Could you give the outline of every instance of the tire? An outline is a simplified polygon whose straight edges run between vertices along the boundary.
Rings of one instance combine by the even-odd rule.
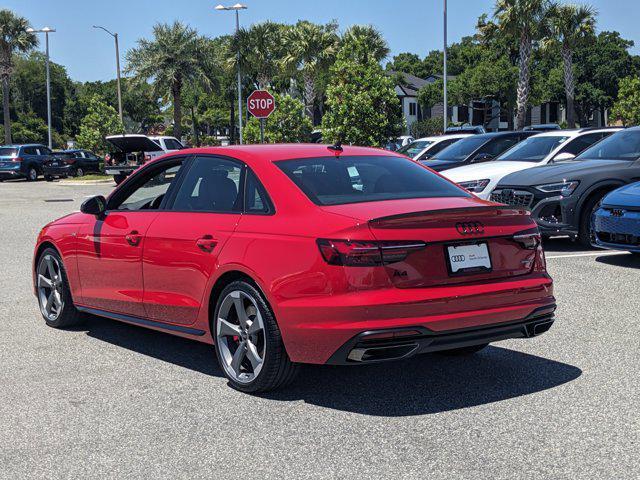
[[[604,192],[591,196],[582,207],[580,214],[580,220],[578,238],[579,243],[586,248],[592,248],[594,240],[591,228],[591,220],[593,215],[600,205],[603,198],[609,192]]]
[[[443,355],[452,356],[462,356],[471,355],[477,353],[485,348],[490,344],[486,343],[488,344],[483,344],[464,347],[448,350],[444,350],[436,353]]]
[[[127,176],[122,174],[118,174],[113,177],[116,184],[116,185],[120,185],[127,177]]]
[[[54,178],[53,176],[49,175],[45,175],[44,178],[47,182],[52,182]]]
[[[26,180],[30,182],[32,181],[36,181],[38,176],[38,172],[34,166],[30,166],[27,171]]]
[[[47,325],[54,328],[62,328],[74,326],[80,324],[84,319],[83,315],[74,306],[69,287],[68,279],[63,262],[58,252],[52,248],[48,248],[43,251],[38,260],[36,268],[36,286],[39,305],[41,313]],[[51,307],[47,308],[49,297],[53,297]]]
[[[218,298],[212,324],[212,335],[214,339],[216,355],[220,366],[232,387],[240,391],[250,393],[265,392],[283,387],[293,381],[300,366],[291,362],[286,352],[276,320],[262,293],[253,285],[245,281],[234,281],[224,288]],[[237,308],[244,310],[245,316],[242,322]]]
[[[79,166],[76,170],[75,175],[76,177],[80,177],[84,176],[84,170],[80,167]]]

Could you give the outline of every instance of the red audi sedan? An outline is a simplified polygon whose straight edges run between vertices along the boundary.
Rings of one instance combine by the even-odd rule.
[[[135,172],[106,198],[99,196],[86,200],[79,211],[46,225],[38,237],[33,264],[34,288],[44,320],[52,327],[65,327],[79,323],[86,312],[213,344],[219,363],[233,388],[253,393],[278,388],[293,380],[300,363],[354,365],[399,359],[426,352],[474,353],[492,342],[509,338],[531,338],[551,328],[555,302],[537,226],[526,210],[483,201],[405,156],[370,148],[312,145],[261,145],[182,150],[152,161]]]

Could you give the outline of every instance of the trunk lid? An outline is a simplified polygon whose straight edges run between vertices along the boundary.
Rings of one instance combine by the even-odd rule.
[[[453,285],[514,277],[530,273],[535,265],[537,249],[529,249],[514,239],[514,234],[535,230],[536,226],[527,211],[483,201],[475,198],[420,199],[345,205],[327,208],[335,213],[350,213],[367,223],[375,239],[382,242],[413,241],[426,243],[425,248],[409,253],[404,260],[383,266],[391,282],[398,288],[411,288]],[[480,267],[454,272],[448,248],[470,245],[480,245],[481,250],[485,244],[491,263],[491,269]],[[369,215],[364,214],[369,209]]]
[[[163,152],[162,148],[145,135],[115,135],[111,136],[107,136],[105,140],[117,148],[117,150],[124,153],[147,152]]]

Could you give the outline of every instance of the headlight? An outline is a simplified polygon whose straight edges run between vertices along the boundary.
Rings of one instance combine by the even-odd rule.
[[[479,193],[483,191],[487,186],[490,182],[490,179],[483,179],[481,180],[477,180],[462,182],[458,183],[459,186],[466,189],[471,192],[475,193]]]
[[[564,196],[568,196],[572,194],[579,185],[579,181],[565,181],[563,182],[550,184],[540,185],[536,186],[535,188],[540,191],[546,193],[558,193]]]

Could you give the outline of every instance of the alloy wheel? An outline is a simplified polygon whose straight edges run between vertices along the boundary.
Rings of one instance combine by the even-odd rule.
[[[47,254],[41,260],[38,267],[37,286],[40,308],[43,315],[50,321],[54,321],[60,316],[64,308],[63,290],[64,286],[61,267],[58,259],[51,255]]]
[[[258,376],[264,364],[266,350],[265,331],[264,321],[255,299],[244,291],[235,290],[226,295],[220,306],[216,326],[216,341],[220,354],[222,366],[229,377],[240,383],[250,383]]]
[[[34,181],[37,180],[37,172],[34,168],[30,168],[28,172],[29,179],[30,181]]]
[[[83,169],[79,167],[79,169],[78,167],[76,171],[76,175],[77,177],[81,177],[85,174],[84,173]]]

